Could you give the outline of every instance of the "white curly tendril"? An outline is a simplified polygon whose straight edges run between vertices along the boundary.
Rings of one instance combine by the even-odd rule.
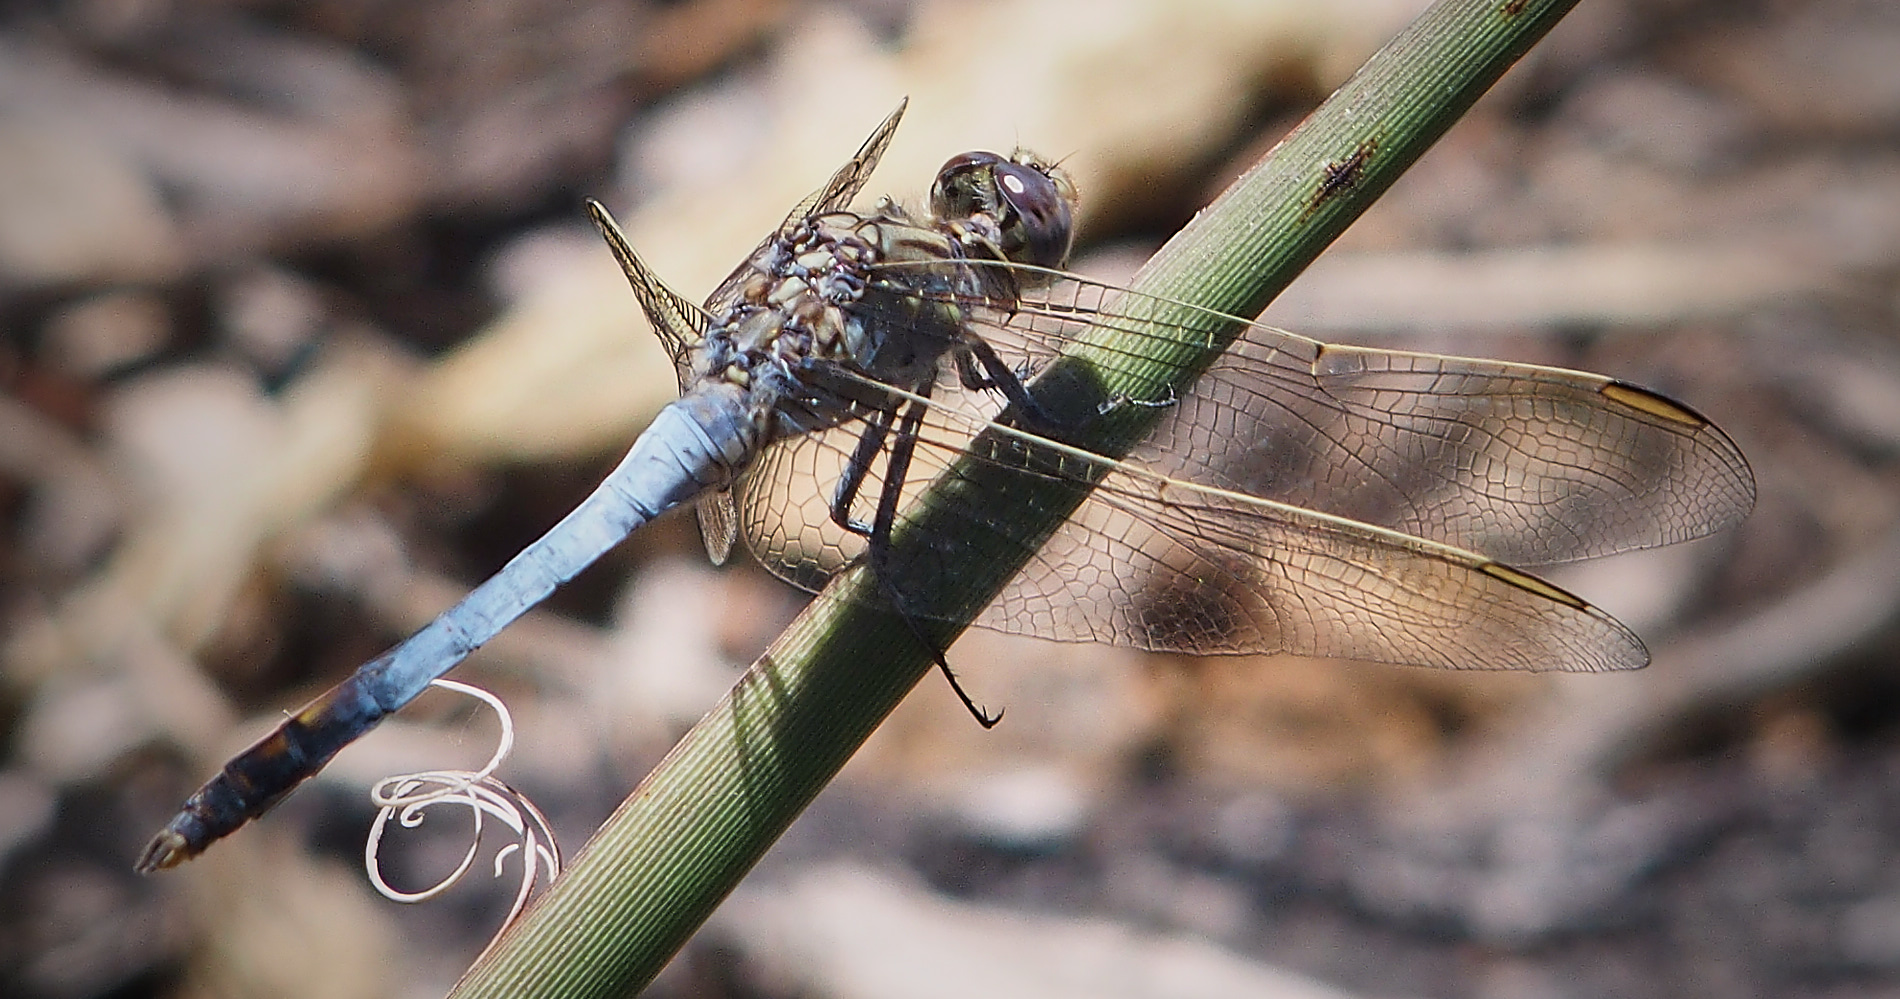
[[[489,705],[500,719],[501,735],[496,751],[483,768],[474,772],[446,770],[391,776],[378,781],[370,791],[371,800],[380,810],[370,830],[364,856],[367,873],[379,893],[397,902],[414,903],[433,898],[457,883],[472,865],[478,851],[485,814],[505,823],[519,839],[501,849],[496,856],[494,877],[502,877],[504,861],[518,850],[523,858],[522,881],[507,918],[511,921],[524,907],[537,877],[543,874],[550,884],[560,869],[559,850],[544,815],[531,802],[492,775],[511,751],[514,736],[511,716],[499,698],[485,690],[451,680],[436,679],[432,685],[474,697]],[[412,829],[422,824],[424,810],[436,804],[455,804],[469,808],[474,823],[469,848],[457,868],[432,887],[416,892],[404,892],[390,886],[381,874],[378,852],[387,822],[394,817],[403,828]]]

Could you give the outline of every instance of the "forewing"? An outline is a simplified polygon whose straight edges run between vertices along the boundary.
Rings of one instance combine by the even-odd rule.
[[[683,385],[686,373],[685,356],[687,349],[703,340],[708,316],[698,305],[674,292],[637,254],[612,216],[600,202],[589,198],[586,203],[590,217],[608,244],[653,328],[674,363]]]
[[[706,300],[706,312],[717,314],[736,297],[738,287],[748,273],[751,261],[759,251],[805,219],[830,212],[845,209],[861,191],[890,143],[907,107],[907,97],[884,120],[865,141],[857,153],[834,173],[826,183],[796,205],[773,232]]]
[[[861,191],[890,143],[907,107],[908,101],[905,97],[864,142],[859,151],[830,178],[827,183],[793,208],[781,225],[781,230],[803,219],[828,212],[845,209]]]
[[[1554,563],[1700,537],[1737,522],[1754,503],[1754,479],[1738,447],[1719,429],[1686,407],[1646,390],[1598,375],[1534,365],[1326,344],[1259,324],[1248,324],[1243,336],[1178,399],[1171,401],[1158,429],[1127,461],[1149,473],[1333,514],[1529,566]],[[1070,278],[1029,294],[1011,312],[973,310],[974,326],[1004,355],[1034,371],[1090,325],[1123,326],[1136,337],[1154,334],[1113,316],[1118,288]]]
[[[1718,428],[1688,408],[1638,387],[1593,374],[1497,361],[1324,345],[1256,325],[1201,381],[1133,458],[1156,472],[1314,508],[1528,565],[1550,564],[1701,537],[1738,522],[1754,504],[1754,480],[1739,449]]]

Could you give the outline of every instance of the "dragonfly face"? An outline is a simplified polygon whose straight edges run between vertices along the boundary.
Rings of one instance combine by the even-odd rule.
[[[990,152],[969,152],[950,158],[940,170],[931,190],[931,210],[937,218],[954,225],[963,220],[986,219],[995,229],[993,255],[996,259],[1046,268],[1058,268],[1066,262],[1072,242],[1072,209],[1077,197],[1073,184],[1064,172],[1020,148],[1008,160]]]

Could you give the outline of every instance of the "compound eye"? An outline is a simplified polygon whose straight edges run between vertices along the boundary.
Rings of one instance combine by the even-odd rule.
[[[1072,220],[1070,204],[1056,178],[1036,165],[1002,160],[993,166],[996,191],[1011,210],[1003,221],[1013,260],[1042,267],[1060,267],[1066,260],[1072,240]]]
[[[967,218],[983,212],[993,212],[996,208],[996,184],[992,172],[997,164],[1006,162],[997,154],[986,152],[966,152],[953,157],[941,167],[931,190],[932,211],[937,217],[946,219]]]

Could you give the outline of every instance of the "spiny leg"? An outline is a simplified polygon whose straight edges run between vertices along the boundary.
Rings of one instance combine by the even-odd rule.
[[[867,425],[836,492],[831,513],[835,524],[867,538],[866,563],[881,592],[915,637],[930,653],[934,662],[968,712],[985,730],[999,723],[1003,712],[991,715],[969,696],[935,642],[921,629],[895,585],[889,567],[890,540],[904,484],[918,440],[917,430],[928,408],[927,401],[908,403],[897,423],[897,437],[890,449],[883,483],[873,521],[868,527],[850,517],[849,507],[867,475],[869,464],[890,430],[890,411],[883,411]],[[921,386],[919,394],[928,397],[930,385]]]
[[[847,531],[868,538],[872,533],[872,527],[851,517],[851,509],[877,455],[884,445],[894,414],[891,409],[877,409],[867,421],[835,489],[830,508],[830,515],[833,522]]]
[[[961,385],[972,390],[999,390],[1023,420],[1025,429],[1046,430],[1059,427],[1063,424],[1037,402],[1019,377],[984,339],[972,336],[965,341],[965,349],[955,352],[956,367]]]

